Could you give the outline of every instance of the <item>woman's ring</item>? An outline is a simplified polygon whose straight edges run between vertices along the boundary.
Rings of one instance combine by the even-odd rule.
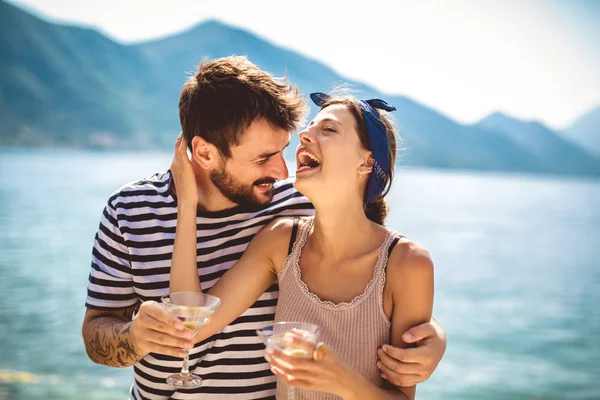
[[[321,360],[325,357],[327,353],[327,349],[324,343],[322,342],[318,342],[320,343],[317,343],[313,352],[313,359],[317,361]]]

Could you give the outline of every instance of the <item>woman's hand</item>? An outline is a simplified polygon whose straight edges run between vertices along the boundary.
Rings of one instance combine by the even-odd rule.
[[[312,353],[315,357],[307,358],[290,356],[279,350],[268,346],[266,352],[266,358],[272,365],[271,371],[279,378],[285,381],[292,386],[311,390],[331,393],[344,398],[352,386],[352,382],[361,377],[349,367],[342,362],[321,343],[316,350],[314,343],[309,343],[303,340],[300,335],[292,340],[292,347],[300,347]]]
[[[170,169],[175,182],[175,187],[178,203],[185,203],[197,208],[198,200],[198,189],[193,168],[187,154],[187,142],[180,133],[175,144],[175,152]]]

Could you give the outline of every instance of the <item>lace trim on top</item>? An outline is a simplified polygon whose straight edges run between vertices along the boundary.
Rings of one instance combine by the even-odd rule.
[[[378,259],[373,272],[373,276],[362,293],[349,302],[343,302],[337,303],[323,300],[311,291],[301,277],[301,270],[299,265],[299,261],[302,249],[306,243],[310,230],[314,223],[314,217],[311,217],[301,228],[299,237],[294,244],[291,256],[288,264],[284,268],[291,265],[295,273],[295,277],[303,293],[314,302],[326,308],[340,310],[352,308],[357,306],[364,301],[367,296],[371,293],[382,267],[388,260],[387,250],[394,237],[394,232],[388,231],[384,240],[378,251]],[[385,285],[385,275],[383,283]],[[286,264],[288,261],[286,258]]]

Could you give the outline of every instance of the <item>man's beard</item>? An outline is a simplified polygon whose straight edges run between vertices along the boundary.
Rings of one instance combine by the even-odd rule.
[[[265,177],[258,179],[248,186],[239,182],[223,168],[217,170],[213,170],[210,174],[210,180],[227,199],[239,205],[251,207],[263,207],[269,204],[272,200],[274,193],[273,187],[259,196],[254,193],[254,186],[261,184],[275,183],[276,179],[269,177]]]

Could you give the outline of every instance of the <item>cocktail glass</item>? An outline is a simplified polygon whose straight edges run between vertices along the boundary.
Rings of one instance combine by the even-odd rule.
[[[262,339],[266,346],[279,350],[290,356],[302,358],[312,358],[313,354],[312,350],[306,349],[314,346],[310,345],[316,345],[318,337],[319,327],[313,324],[298,322],[280,322],[267,326],[257,331],[258,336]],[[295,400],[295,388],[289,385],[288,394],[288,400]],[[297,339],[299,335],[309,346],[302,346],[297,344]]]
[[[220,298],[199,292],[175,292],[161,297],[162,301],[170,312],[176,315],[184,324],[188,328],[194,331],[194,337],[198,330],[208,319],[211,316],[221,303]],[[193,374],[189,372],[189,349],[184,349],[185,355],[181,372],[167,377],[167,383],[172,386],[179,388],[194,388],[202,385],[202,380],[200,376]]]

